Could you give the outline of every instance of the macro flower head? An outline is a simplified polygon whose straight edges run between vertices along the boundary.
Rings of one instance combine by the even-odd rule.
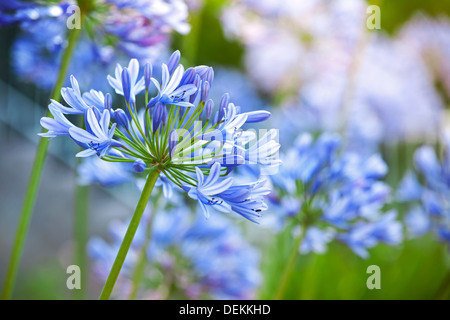
[[[74,76],[70,77],[72,86],[61,89],[66,105],[52,100],[49,109],[55,118],[44,117],[41,122],[48,131],[40,136],[52,138],[66,134],[85,150],[78,153],[78,157],[98,156],[104,161],[130,164],[135,172],[142,175],[157,172],[168,194],[170,189],[167,185],[186,191],[188,196],[198,201],[204,215],[208,217],[212,208],[222,212],[235,212],[252,221],[256,221],[267,207],[263,199],[270,191],[262,179],[242,184],[235,183],[232,172],[235,167],[244,166],[277,167],[280,163],[277,156],[280,145],[276,140],[278,132],[273,129],[265,132],[260,139],[255,131],[242,129],[246,123],[262,122],[271,115],[264,110],[245,113],[231,102],[229,95],[225,94],[219,103],[215,104],[208,96],[209,89],[213,81],[213,69],[206,66],[185,69],[179,62],[181,52],[175,51],[168,63],[162,65],[162,80],[158,81],[154,76],[151,65],[145,66],[143,75],[139,76],[139,61],[132,59],[127,67],[117,66],[114,77],[108,76],[108,82],[117,94],[123,97],[123,107],[114,109],[111,96],[95,90],[82,93]],[[80,116],[84,118],[84,128],[74,124],[67,117]],[[140,94],[144,95],[145,104],[140,107],[135,97]],[[150,92],[156,92],[155,96],[149,97]],[[219,107],[214,113],[214,105]]]

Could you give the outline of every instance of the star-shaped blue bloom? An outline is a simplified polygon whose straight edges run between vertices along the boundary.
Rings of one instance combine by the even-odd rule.
[[[222,199],[216,196],[218,194],[230,188],[233,182],[233,178],[220,179],[221,172],[220,171],[221,167],[219,163],[214,163],[211,168],[209,174],[205,179],[203,172],[197,166],[196,169],[197,180],[198,182],[197,187],[189,188],[188,195],[193,199],[198,200],[203,212],[206,217],[210,217],[208,206],[212,206],[216,209],[223,212],[230,212],[232,207]]]
[[[104,110],[100,119],[97,119],[93,110],[93,107],[87,111],[86,120],[86,126],[89,131],[76,127],[72,127],[68,130],[70,135],[76,142],[87,145],[88,149],[82,151],[77,154],[77,157],[87,157],[96,154],[100,157],[106,155],[111,147],[119,147],[123,144],[113,139],[116,126],[116,124],[112,124],[111,128],[109,128],[110,118],[110,114],[108,110]]]
[[[194,105],[188,101],[185,99],[188,98],[192,95],[197,92],[197,87],[193,84],[186,84],[180,85],[183,77],[184,71],[184,67],[179,64],[171,76],[168,68],[166,64],[162,64],[162,80],[161,85],[155,78],[151,78],[158,91],[158,95],[150,100],[147,106],[150,107],[154,105],[158,102],[174,105],[182,107],[193,107]]]
[[[139,70],[139,62],[135,59],[131,59],[128,65],[127,70],[129,77],[129,82],[126,86],[129,96],[129,98],[132,103],[135,102],[135,96],[145,89],[145,82],[143,76],[138,80]],[[125,96],[123,83],[122,73],[123,69],[121,65],[117,64],[115,71],[115,77],[108,75],[107,78],[110,85],[114,88],[116,93]]]

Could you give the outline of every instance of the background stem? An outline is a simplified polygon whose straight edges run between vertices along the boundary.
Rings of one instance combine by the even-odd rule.
[[[47,152],[49,142],[47,138],[40,138],[37,149],[36,154],[24,200],[20,218],[17,229],[6,278],[2,295],[2,300],[6,300],[11,298],[23,249],[24,244],[36,198],[41,176]],[[63,53],[57,80],[54,87],[50,99],[59,100],[60,96],[60,92],[63,85],[74,49],[80,33],[81,29],[73,29],[69,31],[68,45]],[[48,110],[46,116],[51,116]]]
[[[148,202],[155,183],[160,173],[158,170],[152,170],[148,176],[146,183],[142,192],[134,213],[116,257],[109,275],[99,298],[101,300],[105,300],[109,299],[124,262],[129,249],[141,220],[144,211]]]
[[[88,280],[87,282],[89,272],[88,261],[86,251],[88,241],[89,201],[90,187],[77,184],[76,188],[75,197],[74,224],[74,261],[75,265],[78,265],[81,271],[81,280],[80,278],[81,289],[74,291],[75,299],[84,300],[87,298],[88,284]]]
[[[302,232],[295,238],[293,246],[285,268],[283,272],[281,281],[274,298],[275,300],[279,300],[283,297],[290,279],[291,274],[295,265],[296,260],[299,248],[303,239],[305,231],[303,229]]]

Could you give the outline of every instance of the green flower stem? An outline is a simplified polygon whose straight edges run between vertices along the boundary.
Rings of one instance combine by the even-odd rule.
[[[131,291],[129,296],[129,300],[133,300],[137,299],[139,291],[139,287],[142,281],[144,273],[147,260],[147,253],[148,249],[151,239],[153,222],[159,206],[159,200],[161,196],[161,191],[155,198],[153,202],[154,203],[150,218],[146,226],[145,240],[139,254],[138,262],[135,268],[132,278],[132,286]]]
[[[81,271],[81,276],[80,283],[81,289],[77,290],[74,290],[75,297],[80,300],[84,300],[88,297],[86,296],[89,270],[87,256],[86,252],[89,234],[88,233],[88,220],[90,186],[82,186],[77,184],[76,188],[75,197],[74,224],[74,261],[76,265],[78,265]]]
[[[2,295],[2,300],[7,300],[11,298],[23,249],[24,244],[36,198],[42,172],[47,152],[49,142],[47,138],[40,138],[37,149],[36,154],[24,200],[21,214],[17,229],[6,278]],[[60,92],[63,85],[74,49],[80,33],[81,29],[73,29],[69,31],[68,45],[63,54],[57,80],[53,89],[51,96],[52,99],[59,100],[60,96]],[[47,117],[52,115],[47,110]]]
[[[127,230],[109,275],[99,298],[101,300],[105,300],[109,299],[126,257],[142,217],[144,211],[149,200],[155,183],[159,175],[160,171],[158,170],[152,170],[149,174],[134,213]]]
[[[292,272],[296,262],[299,248],[304,237],[305,230],[302,230],[301,234],[296,237],[294,241],[293,247],[282,275],[282,278],[279,285],[274,298],[275,300],[279,300],[283,297],[290,279],[291,277]]]

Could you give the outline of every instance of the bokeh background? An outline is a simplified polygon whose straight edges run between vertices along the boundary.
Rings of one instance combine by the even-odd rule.
[[[272,113],[270,125],[280,130],[281,152],[286,151],[300,133],[340,132],[348,148],[364,155],[379,151],[390,169],[384,180],[395,191],[405,173],[413,167],[413,154],[418,145],[427,144],[442,152],[440,134],[450,123],[450,1],[395,0],[391,1],[338,0],[334,1],[306,0],[285,1],[221,0],[187,0],[189,32],[172,32],[158,54],[165,59],[175,49],[181,50],[183,63],[188,66],[202,64],[214,67],[215,75],[213,96],[218,100],[222,92],[228,92],[236,103],[249,109],[269,109]],[[394,246],[380,244],[370,250],[370,257],[364,260],[341,243],[331,243],[324,254],[303,254],[298,257],[285,297],[291,299],[450,299],[448,242],[438,241],[433,233],[411,238],[405,225],[403,242]],[[4,279],[18,219],[41,127],[39,121],[47,109],[55,60],[51,55],[42,57],[42,66],[38,63],[42,49],[52,37],[51,29],[28,29],[16,24],[0,27],[0,231],[0,286]],[[76,146],[56,138],[51,144],[20,266],[14,299],[73,299],[75,294],[66,287],[66,266],[70,264],[72,242],[74,197],[76,181],[75,160]],[[290,229],[276,233],[268,226],[277,213],[270,207],[260,226],[237,219],[232,221],[259,252],[258,271],[261,277],[252,298],[270,299],[276,289],[293,244]],[[139,195],[134,187],[128,184],[112,187],[95,184],[90,189],[89,235],[107,239],[110,221],[129,218]],[[83,65],[73,65],[69,72],[77,76],[82,86],[103,90],[107,73],[113,74],[115,63],[108,65],[103,70],[83,70]],[[369,30],[366,25],[368,6],[373,4],[381,7],[381,29]],[[368,290],[366,268],[377,264],[381,270],[381,290]],[[102,287],[92,271],[86,296],[95,299]],[[409,211],[406,205],[392,201],[390,207],[397,210],[401,219]],[[86,55],[80,45],[79,54]]]

